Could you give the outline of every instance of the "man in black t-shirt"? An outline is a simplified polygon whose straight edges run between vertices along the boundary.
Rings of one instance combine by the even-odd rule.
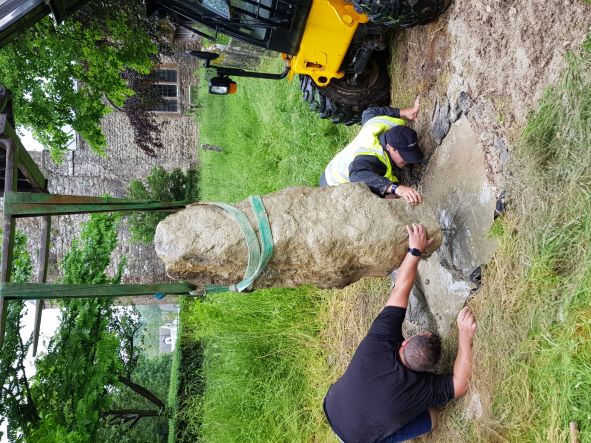
[[[410,292],[416,276],[420,253],[433,242],[427,238],[425,227],[421,225],[406,226],[409,234],[409,251],[399,269],[395,285],[385,307],[374,321],[367,335],[360,343],[347,369],[341,378],[331,386],[324,400],[324,410],[331,428],[344,443],[394,443],[408,440],[431,431],[436,426],[436,413],[434,408],[466,394],[472,369],[472,341],[477,328],[473,313],[466,307],[458,314],[459,346],[452,375],[438,375],[426,372],[434,367],[440,356],[441,346],[439,337],[434,333],[426,332],[404,339],[402,329]]]

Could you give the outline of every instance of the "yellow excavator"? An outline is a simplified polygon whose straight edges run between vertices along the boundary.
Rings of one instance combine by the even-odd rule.
[[[281,74],[254,73],[238,69],[211,66],[218,54],[202,51],[193,51],[194,56],[204,59],[206,66],[217,70],[218,75],[210,81],[210,93],[225,94],[236,92],[237,87],[229,75],[279,79],[285,77],[291,80],[298,74],[303,97],[322,118],[329,118],[336,123],[352,124],[360,121],[361,114],[368,106],[388,104],[390,97],[390,82],[387,65],[386,36],[390,29],[417,25],[433,19],[443,12],[450,0],[149,0],[150,12],[165,14],[177,25],[198,33],[205,37],[215,38],[195,30],[194,24],[199,23],[215,31],[257,46],[281,53],[285,63],[285,72]]]

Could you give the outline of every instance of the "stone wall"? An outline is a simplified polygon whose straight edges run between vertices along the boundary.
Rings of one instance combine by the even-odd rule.
[[[145,178],[156,164],[168,170],[177,167],[185,169],[198,163],[197,152],[198,139],[195,119],[191,114],[191,87],[197,86],[196,69],[198,60],[180,53],[176,56],[161,58],[164,66],[176,66],[178,71],[180,107],[178,113],[159,113],[155,116],[162,126],[161,136],[165,149],[157,152],[157,157],[149,157],[134,144],[134,136],[126,115],[117,111],[108,114],[101,123],[107,140],[108,148],[104,157],[93,152],[83,140],[77,140],[77,149],[68,153],[61,165],[55,165],[47,151],[30,153],[48,179],[50,192],[57,194],[72,194],[94,196],[110,195],[116,197],[125,197],[130,180]],[[120,243],[114,253],[112,262],[117,263],[124,256],[128,257],[123,282],[157,282],[166,280],[164,266],[156,255],[152,245],[137,245],[129,243],[130,234],[124,222],[120,229]],[[79,234],[82,223],[88,216],[73,216],[52,217],[52,224],[49,281],[55,281],[59,276],[57,265],[68,251],[73,238]],[[19,228],[28,233],[36,261],[38,235],[38,220],[19,220]]]

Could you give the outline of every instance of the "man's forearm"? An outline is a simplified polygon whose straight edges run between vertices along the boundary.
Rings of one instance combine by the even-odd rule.
[[[392,290],[389,298],[386,305],[393,306],[397,306],[407,308],[409,295],[417,275],[417,269],[420,258],[408,253],[399,268],[397,273],[395,286]]]
[[[460,335],[459,341],[458,352],[454,365],[453,373],[454,393],[454,398],[458,398],[466,394],[469,386],[469,382],[472,372],[472,368],[473,354],[472,350],[473,346],[473,339],[470,337]]]
[[[384,177],[376,173],[369,171],[354,171],[350,176],[350,182],[353,183],[358,182],[362,182],[366,184],[375,194],[382,196],[386,194],[388,189],[392,184],[392,182]]]

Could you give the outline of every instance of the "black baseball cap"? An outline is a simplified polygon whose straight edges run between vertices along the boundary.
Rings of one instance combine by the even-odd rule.
[[[418,145],[418,140],[416,131],[406,126],[398,125],[379,135],[379,140],[384,148],[388,144],[398,151],[405,162],[410,164],[420,162],[423,158],[423,154]]]

